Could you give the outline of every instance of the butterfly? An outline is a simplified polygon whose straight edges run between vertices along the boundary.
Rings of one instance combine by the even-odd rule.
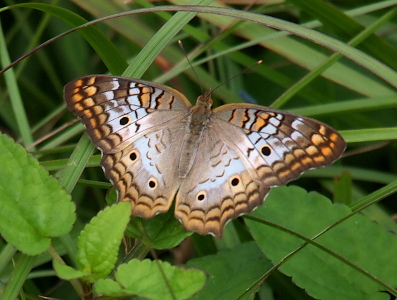
[[[64,87],[64,97],[68,108],[82,120],[93,143],[102,153],[101,166],[117,191],[119,200],[132,202],[132,215],[147,218],[168,211],[176,194],[175,215],[187,230],[221,237],[225,225],[229,220],[250,212],[263,203],[271,187],[283,185],[299,176],[305,171],[330,164],[340,157],[346,146],[344,139],[337,131],[318,121],[286,112],[252,104],[227,104],[211,110],[212,101],[210,92],[204,93],[193,106],[182,93],[167,86],[147,81],[107,75],[91,75],[71,81]]]

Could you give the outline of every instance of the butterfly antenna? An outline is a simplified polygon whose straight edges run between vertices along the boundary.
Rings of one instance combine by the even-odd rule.
[[[211,91],[213,92],[220,87],[225,84],[230,82],[231,81],[235,78],[239,76],[240,76],[245,73],[249,70],[253,68],[262,63],[262,60],[259,60],[254,64],[248,67],[239,73],[228,79],[224,82],[220,84]]]
[[[194,68],[191,63],[187,54],[183,46],[183,44],[181,40],[178,40],[178,43],[188,62],[190,66],[193,71],[193,72],[199,83],[201,90],[202,94],[204,94],[204,91],[202,83]]]

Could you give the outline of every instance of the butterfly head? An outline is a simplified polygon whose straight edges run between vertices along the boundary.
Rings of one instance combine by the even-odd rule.
[[[211,97],[211,90],[208,90],[202,95],[198,97],[196,102],[196,106],[203,106],[207,109],[209,110],[211,107],[213,103],[213,101]]]

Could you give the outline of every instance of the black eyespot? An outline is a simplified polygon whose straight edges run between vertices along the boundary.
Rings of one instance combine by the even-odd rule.
[[[269,156],[271,153],[271,149],[267,146],[263,146],[261,149],[261,153],[265,156]]]
[[[122,125],[126,125],[129,121],[129,118],[127,117],[122,117],[119,122],[121,126]]]
[[[205,199],[205,195],[203,194],[199,194],[197,197],[198,200],[201,201]]]
[[[137,159],[137,154],[134,152],[132,152],[129,157],[130,157],[131,160],[134,161]]]
[[[237,186],[239,183],[239,179],[238,178],[234,178],[234,180],[233,178],[231,182],[232,186]]]
[[[155,188],[156,186],[156,182],[152,180],[150,180],[149,183],[149,187],[151,188]]]

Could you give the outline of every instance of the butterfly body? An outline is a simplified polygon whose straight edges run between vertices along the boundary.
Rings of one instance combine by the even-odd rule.
[[[190,171],[196,157],[198,147],[202,140],[203,136],[208,128],[207,129],[212,112],[210,107],[212,103],[210,103],[199,98],[196,105],[190,108],[189,113],[185,127],[185,131],[181,154],[178,169],[178,173],[180,178],[185,178]]]
[[[323,123],[289,113],[251,104],[229,104],[211,110],[212,100],[209,92],[199,97],[193,107],[183,94],[166,86],[150,82],[114,76],[93,75],[74,80],[65,86],[65,98],[68,108],[81,118],[92,141],[102,152],[101,164],[107,177],[112,181],[118,193],[119,201],[131,201],[133,215],[149,218],[159,213],[167,211],[176,194],[175,215],[187,229],[203,234],[211,233],[220,238],[224,226],[231,219],[245,213],[249,213],[263,202],[271,187],[281,185],[299,177],[306,170],[330,164],[340,156],[345,148],[345,142],[338,132]]]

